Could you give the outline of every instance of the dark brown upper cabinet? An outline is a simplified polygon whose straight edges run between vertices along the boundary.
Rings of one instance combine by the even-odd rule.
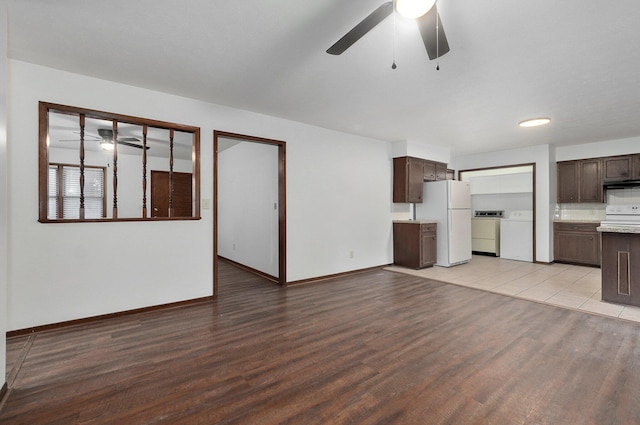
[[[627,155],[625,156],[619,156],[603,158],[603,169],[604,167],[603,178],[604,181],[619,181],[631,179],[633,174],[633,164],[634,155]]]
[[[596,159],[565,161],[557,162],[557,182],[558,186],[557,201],[560,203],[600,203],[604,202],[604,196],[602,184],[602,160]]]
[[[579,189],[579,202],[585,202],[604,203],[604,194],[602,182],[602,175],[601,171],[602,167],[602,163],[600,159],[580,160]]]
[[[579,181],[580,165],[579,161],[565,161],[557,163],[557,187],[558,185],[557,200],[560,203],[575,203],[579,202]]]
[[[393,203],[422,203],[422,186],[424,179],[424,173],[423,162],[421,159],[409,157],[393,158]]]
[[[404,157],[393,158],[393,203],[422,203],[423,183],[427,181],[446,180],[450,175],[453,179],[453,170],[447,170],[446,164],[413,157]]]
[[[423,180],[426,181],[435,181],[436,179],[436,164],[433,162],[428,161],[424,160],[420,160],[423,162]]]
[[[96,222],[150,220],[200,219],[200,128],[196,127],[76,107],[39,102],[39,221],[45,223],[66,222]],[[162,179],[151,179],[152,174],[163,175]]]
[[[435,174],[436,180],[446,180],[447,178],[447,164],[441,163],[435,163]]]

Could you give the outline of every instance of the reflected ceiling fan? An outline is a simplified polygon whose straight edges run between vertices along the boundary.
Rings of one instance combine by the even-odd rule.
[[[85,138],[89,137],[94,140],[101,140],[100,144],[103,149],[108,150],[113,150],[113,130],[105,128],[100,128],[97,130],[99,137],[89,134],[85,134]],[[140,139],[133,137],[122,137],[124,138],[119,138],[115,141],[120,145],[123,145],[140,149],[143,149],[143,146],[132,142],[140,142]],[[60,140],[61,142],[78,141],[80,139],[74,139],[72,140]],[[146,146],[146,150],[148,150],[150,146]]]
[[[436,0],[394,0],[384,3],[380,6],[348,32],[327,50],[327,54],[340,55],[371,30],[390,15],[395,12],[406,18],[416,19],[422,38],[430,60],[434,60],[450,51],[437,9]]]

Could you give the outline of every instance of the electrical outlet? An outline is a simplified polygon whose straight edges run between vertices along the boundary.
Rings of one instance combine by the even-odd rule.
[[[354,258],[354,252],[352,249],[349,254],[349,258],[353,258],[352,259]]]
[[[203,198],[202,201],[202,208],[205,210],[209,210],[210,208],[210,199],[206,198]]]

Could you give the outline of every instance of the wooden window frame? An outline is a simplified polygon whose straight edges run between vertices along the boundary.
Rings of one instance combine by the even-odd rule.
[[[200,128],[198,127],[125,115],[95,110],[40,101],[39,106],[39,216],[38,221],[42,223],[69,223],[102,222],[156,221],[195,220],[201,220],[201,208],[200,195],[201,191],[200,176]],[[192,153],[192,169],[194,190],[193,195],[193,217],[118,217],[112,218],[106,217],[98,219],[48,219],[48,170],[49,166],[48,135],[49,112],[73,115],[83,115],[88,118],[116,121],[122,123],[151,127],[168,130],[173,134],[174,130],[193,134]],[[105,188],[107,183],[105,178]]]

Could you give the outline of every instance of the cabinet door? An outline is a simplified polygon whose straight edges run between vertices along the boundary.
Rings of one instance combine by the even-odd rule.
[[[447,169],[446,172],[446,179],[449,180],[454,180],[455,178],[455,170],[449,169]],[[640,168],[639,171],[640,173]]]
[[[437,260],[437,247],[436,234],[432,232],[427,233],[423,231],[422,235],[422,239],[421,266],[423,267],[435,264]]]
[[[435,181],[436,179],[436,164],[432,162],[428,161],[422,161],[423,163],[423,180],[426,181]]]
[[[602,300],[640,306],[640,239],[638,235],[617,233],[605,233],[602,236],[603,251],[602,260]]]
[[[556,260],[589,265],[600,265],[599,236],[588,233],[573,233],[557,232],[554,236],[554,256]]]
[[[557,163],[557,180],[558,194],[557,199],[559,203],[574,203],[579,202],[579,161],[565,161]]]
[[[398,157],[393,159],[393,203],[421,203],[423,190],[423,173],[422,160],[416,158],[404,157]]]
[[[637,155],[633,155],[633,173],[632,178],[636,180],[640,180],[640,154],[635,154]]]
[[[408,157],[408,166],[409,170],[408,175],[408,198],[407,202],[412,203],[422,203],[423,189],[423,161],[417,158]]]
[[[603,163],[603,177],[605,181],[609,181],[626,180],[631,178],[632,166],[632,155],[623,156],[604,158]]]
[[[447,178],[447,164],[441,163],[435,163],[435,174],[436,180],[446,180]]]
[[[421,246],[420,229],[420,224],[416,223],[393,223],[393,252],[394,264],[412,268],[420,268],[420,250]]]
[[[604,196],[601,173],[601,159],[580,160],[580,171],[579,198],[579,202],[595,202],[600,203],[604,202]]]

